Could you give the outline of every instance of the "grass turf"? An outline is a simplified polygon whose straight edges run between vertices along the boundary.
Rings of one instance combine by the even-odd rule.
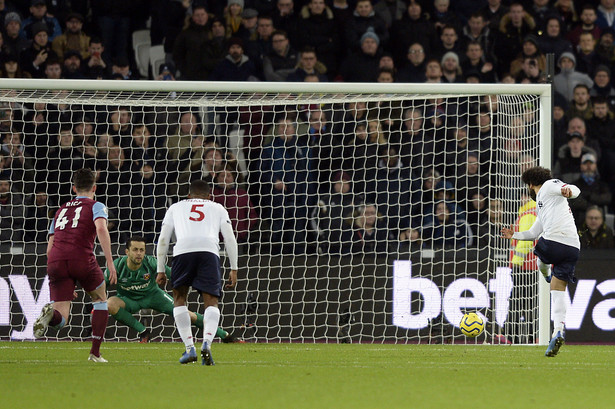
[[[503,346],[334,344],[214,344],[212,350],[216,366],[206,367],[196,364],[180,365],[177,360],[183,351],[182,343],[104,343],[102,349],[107,364],[88,363],[89,343],[71,342],[0,342],[0,407],[5,408],[213,408],[527,408],[614,408],[612,394],[615,377],[615,347],[565,345],[556,358],[544,358],[544,346]]]

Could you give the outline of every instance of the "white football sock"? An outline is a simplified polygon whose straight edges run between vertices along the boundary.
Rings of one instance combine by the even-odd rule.
[[[204,343],[207,342],[211,348],[211,346],[214,336],[218,327],[220,315],[220,311],[218,307],[210,306],[205,309],[204,316],[204,326],[203,330],[204,336]]]
[[[537,260],[537,265],[543,276],[549,276],[551,273],[551,266],[548,264],[543,263],[538,257]]]
[[[180,306],[178,307],[174,307],[173,312],[177,329],[185,345],[187,353],[194,347],[194,340],[192,335],[190,315],[188,310],[186,306]]]
[[[565,291],[551,290],[552,310],[552,315],[554,323],[554,328],[553,337],[559,331],[563,331],[565,326],[565,322],[566,312],[567,306],[565,298]]]

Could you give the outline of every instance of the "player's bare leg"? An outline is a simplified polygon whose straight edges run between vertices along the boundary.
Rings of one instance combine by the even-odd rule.
[[[180,363],[184,364],[197,361],[197,357],[191,327],[190,313],[187,308],[186,303],[189,287],[187,286],[183,286],[173,289],[174,308],[173,313],[175,319],[176,327],[185,345],[186,350],[180,359]]]
[[[219,323],[220,313],[218,306],[218,297],[203,292],[202,295],[205,308],[204,317],[204,341],[201,349],[202,365],[215,365],[211,351],[211,345]]]
[[[561,347],[565,341],[565,327],[564,329],[567,304],[565,298],[565,291],[567,286],[567,282],[558,278],[553,276],[550,284],[552,305],[552,313],[554,324],[554,331],[551,340],[545,353],[545,356],[549,357],[553,357],[557,355]]]
[[[64,326],[68,320],[71,305],[71,301],[61,301],[57,302],[52,302],[47,304],[42,308],[41,313],[35,322],[33,327],[34,331],[34,338],[41,338],[45,333],[49,326],[58,330]]]
[[[93,308],[92,315],[92,346],[88,360],[95,362],[108,362],[100,356],[100,346],[103,340],[108,320],[108,310],[105,281],[99,287],[89,293],[92,299]]]

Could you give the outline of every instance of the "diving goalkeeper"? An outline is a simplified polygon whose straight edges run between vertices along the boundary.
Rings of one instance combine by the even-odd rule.
[[[150,337],[150,331],[132,315],[142,309],[153,309],[168,315],[172,316],[174,307],[173,298],[156,284],[157,266],[156,258],[146,255],[146,247],[145,238],[133,236],[126,242],[126,256],[115,259],[113,263],[117,271],[117,295],[109,298],[108,303],[109,313],[118,321],[136,330],[142,343],[148,342]],[[224,343],[243,342],[219,327],[215,333]],[[198,313],[190,312],[190,317],[192,324],[203,330],[203,315]],[[105,270],[105,280],[109,285],[109,271]],[[170,268],[167,266],[166,274],[170,278]]]

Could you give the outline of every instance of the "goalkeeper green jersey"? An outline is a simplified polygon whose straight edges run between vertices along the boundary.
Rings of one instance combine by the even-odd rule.
[[[160,290],[156,282],[157,270],[157,261],[155,257],[145,255],[141,267],[137,270],[131,270],[127,264],[128,257],[124,256],[114,260],[114,264],[117,271],[117,291],[118,295],[128,297],[134,299],[138,299],[146,297],[154,292]],[[109,284],[109,272],[107,268],[104,274],[107,285]],[[171,270],[169,266],[165,266],[166,277],[170,277]]]

